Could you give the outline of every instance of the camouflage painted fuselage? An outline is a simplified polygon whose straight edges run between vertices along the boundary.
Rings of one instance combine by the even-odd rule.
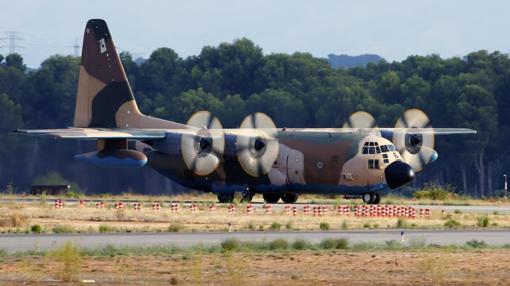
[[[230,134],[226,129],[225,136],[226,140],[224,156],[217,170],[208,176],[198,176],[188,169],[183,161],[179,143],[181,139],[179,134],[169,133],[166,139],[155,142],[152,147],[144,144],[137,144],[137,150],[145,153],[149,159],[147,165],[176,182],[186,187],[218,193],[224,192],[241,191],[248,188],[258,193],[274,192],[299,193],[360,194],[370,191],[385,192],[387,189],[384,176],[384,167],[394,161],[400,159],[398,152],[392,152],[384,164],[382,154],[362,154],[361,150],[365,142],[376,142],[380,145],[391,145],[391,142],[379,136],[356,133],[299,132],[280,129],[276,136],[279,142],[279,153],[270,171],[265,175],[258,177],[251,176],[245,172],[239,163],[236,156],[235,135]],[[381,162],[378,168],[369,168],[368,161],[373,159]]]

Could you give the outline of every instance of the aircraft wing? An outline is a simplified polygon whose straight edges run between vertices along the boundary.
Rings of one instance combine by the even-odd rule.
[[[465,128],[286,128],[284,129],[278,129],[278,131],[299,132],[309,132],[332,133],[375,133],[379,132],[386,133],[396,133],[419,134],[449,135],[460,134],[475,134],[478,132],[476,130]]]
[[[51,137],[59,139],[93,140],[102,139],[122,139],[145,140],[151,140],[164,139],[168,133],[183,134],[194,134],[193,128],[187,129],[108,129],[82,128],[77,128],[72,127],[61,129],[19,129],[14,131],[14,133]],[[459,134],[477,134],[476,130],[464,128],[370,128],[289,128],[285,129],[225,129],[226,133],[237,135],[244,135],[255,136],[261,131],[268,131],[275,132],[279,131],[296,132],[340,133],[373,133],[371,132],[394,133],[421,134],[448,135]]]
[[[83,128],[74,128],[57,129],[34,129],[28,130],[18,129],[14,131],[14,133],[31,135],[36,136],[45,136],[60,139],[94,140],[101,139],[122,139],[145,140],[149,140],[162,139],[166,137],[166,130],[162,129],[105,129]]]
[[[382,132],[404,133],[411,134],[422,134],[443,135],[467,134],[475,134],[478,132],[474,129],[462,128],[378,128]]]

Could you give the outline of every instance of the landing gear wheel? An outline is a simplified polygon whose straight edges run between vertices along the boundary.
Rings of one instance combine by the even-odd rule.
[[[286,203],[296,203],[297,200],[299,195],[297,194],[282,194],[281,197],[282,201]]]
[[[221,194],[217,194],[218,201],[221,203],[232,203],[234,200],[234,193],[219,193]]]
[[[375,199],[373,203],[375,204],[379,204],[381,200],[381,198],[380,194],[376,193],[375,194]]]
[[[376,204],[380,202],[380,195],[376,193],[372,192],[367,193],[363,194],[363,201],[368,204]]]
[[[243,193],[242,197],[240,201],[243,203],[250,203],[252,200],[254,196],[254,193],[250,192],[246,193]]]
[[[280,194],[270,193],[266,193],[264,194],[263,195],[264,201],[267,203],[276,203],[278,202],[280,198]]]

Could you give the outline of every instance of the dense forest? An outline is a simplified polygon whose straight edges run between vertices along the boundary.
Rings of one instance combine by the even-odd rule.
[[[478,129],[478,135],[446,136],[435,139],[439,160],[426,167],[414,183],[415,188],[427,183],[450,184],[460,193],[476,196],[495,196],[501,193],[503,173],[510,169],[510,84],[510,57],[498,52],[477,51],[460,58],[443,59],[437,55],[423,56],[410,56],[401,62],[380,62],[348,69],[333,69],[326,59],[314,57],[307,53],[281,54],[264,54],[262,49],[246,38],[223,44],[216,47],[205,46],[199,55],[183,58],[169,48],[159,48],[143,63],[137,64],[129,53],[122,53],[121,57],[141,110],[147,114],[177,121],[185,121],[195,111],[206,109],[217,115],[225,127],[236,127],[245,115],[259,110],[270,115],[279,127],[327,127],[340,126],[352,112],[362,109],[372,113],[380,126],[391,127],[403,111],[409,108],[421,108],[428,114],[434,127],[464,127]],[[37,70],[28,70],[21,56],[12,54],[5,57],[0,56],[0,129],[3,133],[0,143],[0,184],[5,185],[11,181],[17,190],[24,190],[37,177],[56,171],[68,180],[76,182],[89,192],[124,192],[165,193],[183,190],[151,170],[135,171],[107,170],[72,161],[72,155],[94,149],[94,142],[64,142],[52,140],[41,140],[4,134],[15,128],[48,128],[65,127],[72,124],[80,58],[56,55],[45,60]]]

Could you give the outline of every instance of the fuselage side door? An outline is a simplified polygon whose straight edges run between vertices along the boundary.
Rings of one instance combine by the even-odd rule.
[[[302,153],[296,150],[290,149],[288,150],[286,162],[287,168],[287,173],[288,183],[293,184],[304,184],[304,157]]]

